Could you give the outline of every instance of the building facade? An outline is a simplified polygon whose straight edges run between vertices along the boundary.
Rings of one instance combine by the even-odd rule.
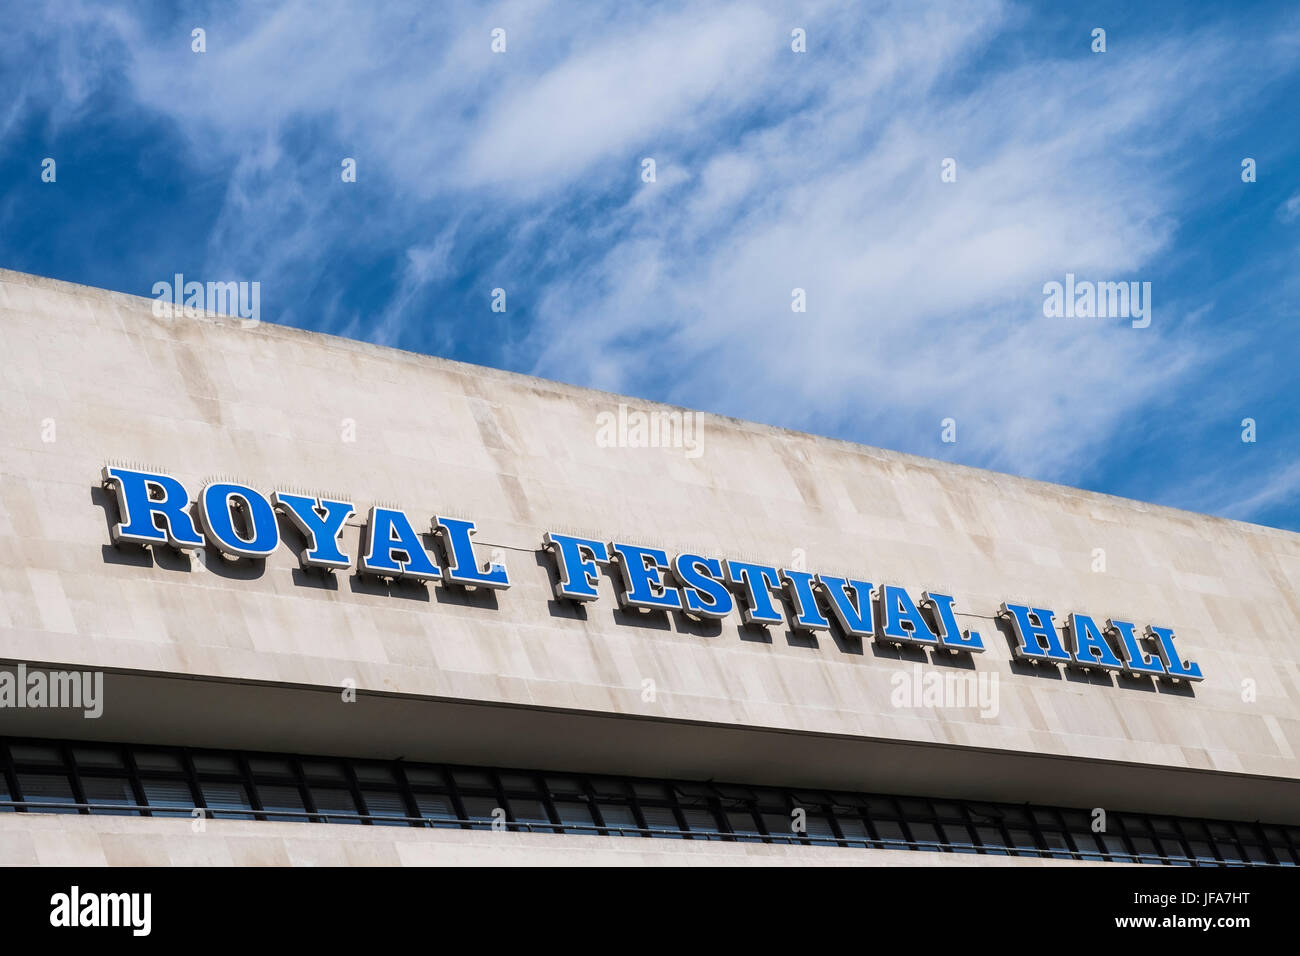
[[[1300,536],[262,323],[168,312],[145,299],[0,271],[0,783],[0,862],[15,864],[490,863],[925,865],[1297,864],[1300,860]]]

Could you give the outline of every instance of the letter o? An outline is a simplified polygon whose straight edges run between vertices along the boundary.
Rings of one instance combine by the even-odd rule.
[[[243,485],[228,483],[214,483],[204,487],[199,500],[199,520],[205,534],[213,545],[226,554],[249,558],[266,558],[274,552],[279,543],[278,526],[272,506],[265,497],[253,489]],[[232,503],[238,501],[245,511],[251,537],[245,539],[235,528]]]

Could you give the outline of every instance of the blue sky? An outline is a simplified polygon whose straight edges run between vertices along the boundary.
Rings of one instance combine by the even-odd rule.
[[[1287,3],[1185,4],[672,3],[334,4],[21,4],[2,2],[0,60],[0,266],[142,295],[170,276],[261,282],[263,319],[1168,505],[1300,531],[1300,415],[1296,415],[1300,273],[1300,11]],[[1044,317],[1043,283],[1079,279],[1152,283],[1152,323]],[[341,182],[342,158],[357,159],[358,182]],[[507,289],[507,313],[489,310],[494,287]],[[794,287],[806,289],[807,313],[790,312]],[[1257,182],[1241,182],[1242,158],[1257,160]],[[57,182],[41,182],[43,158],[57,160]],[[790,50],[793,28],[807,31],[807,53]],[[1106,29],[1106,53],[1091,52],[1093,28]],[[957,182],[941,182],[941,162],[956,159]],[[489,49],[495,27],[506,29],[506,53]],[[191,51],[193,28],[206,30],[206,53]],[[1243,418],[1257,422],[1257,441],[1241,441]],[[942,442],[943,419],[956,420],[957,442]],[[645,157],[656,160],[656,182],[639,177]]]

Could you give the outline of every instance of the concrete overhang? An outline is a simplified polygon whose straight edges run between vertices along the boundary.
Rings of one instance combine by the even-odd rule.
[[[1275,777],[760,727],[358,691],[354,703],[342,702],[340,688],[246,682],[128,670],[105,670],[104,699],[112,703],[97,720],[72,709],[14,709],[5,711],[5,735],[328,755],[815,788],[1005,802],[1012,793],[1018,802],[1289,824],[1300,824],[1300,781]]]

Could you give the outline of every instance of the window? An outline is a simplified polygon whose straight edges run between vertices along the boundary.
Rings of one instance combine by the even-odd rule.
[[[226,783],[214,781],[202,781],[201,790],[207,808],[225,811],[251,809],[252,805],[244,785],[237,783]],[[253,819],[252,814],[226,812],[221,814],[222,818]]]
[[[188,782],[182,779],[143,778],[141,784],[148,806],[152,808],[185,808],[174,812],[154,810],[152,816],[192,816],[192,810],[199,805],[194,799]]]
[[[407,817],[407,809],[400,793],[393,791],[368,789],[364,789],[361,794],[367,809],[372,818],[371,823],[375,825],[407,825],[405,820],[384,819],[384,818]]]
[[[82,775],[81,781],[86,803],[126,807],[133,807],[138,804],[130,780],[124,777],[90,777]],[[89,812],[96,813],[110,813],[123,811],[97,809]]]
[[[126,769],[122,755],[117,749],[73,747],[73,753],[76,764],[83,770],[97,768],[119,770]]]
[[[1300,827],[1111,812],[1099,832],[1089,810],[871,794],[833,793],[764,787],[369,760],[160,747],[0,738],[0,812],[84,813],[189,817],[198,806],[217,819],[291,820],[338,824],[489,829],[498,819],[515,831],[973,853],[1192,866],[1296,866],[1300,861]],[[794,828],[794,810],[802,810],[803,829]]]
[[[351,791],[338,787],[312,786],[310,789],[317,813],[323,814],[322,822],[359,824],[363,822],[355,817],[359,812]]]
[[[834,812],[836,821],[843,836],[849,846],[864,847],[868,846],[869,836],[865,822],[850,808],[835,807]]]
[[[881,819],[874,820],[875,828],[885,848],[904,849],[911,849],[909,837],[904,831],[902,826],[898,821]]]
[[[681,812],[691,839],[718,840],[722,839],[722,830],[715,816],[710,810],[704,807],[693,806],[681,808]]]
[[[1004,856],[1009,855],[1008,844],[1000,829],[987,826],[977,826],[976,832],[981,844],[983,853],[987,855],[999,855]]]
[[[69,804],[77,802],[74,798],[69,778],[64,775],[21,773],[18,776],[18,784],[25,801],[47,805],[41,807],[33,808],[33,812],[62,813],[76,813],[75,809],[63,809],[49,804]]]
[[[628,806],[619,804],[605,804],[601,803],[600,810],[602,817],[610,835],[633,836],[641,835],[636,832],[639,826],[632,809]]]
[[[306,809],[301,794],[296,786],[258,783],[257,791],[263,809],[271,811],[285,811],[300,813]],[[270,816],[271,819],[285,820],[294,818],[285,816]]]
[[[414,796],[420,816],[428,820],[438,821],[435,825],[445,827],[458,827],[456,823],[449,821],[454,821],[459,817],[448,794],[416,792]]]
[[[938,844],[942,843],[937,827],[932,823],[924,821],[912,821],[909,826],[913,842],[917,844],[916,849],[920,850],[933,851],[939,849]]]
[[[642,801],[640,808],[648,829],[655,832],[653,835],[678,839],[682,838],[681,827],[672,808],[668,806],[648,805]]]
[[[462,800],[468,820],[474,821],[472,829],[491,829],[495,819],[503,819],[500,815],[500,802],[497,798],[462,794]]]

